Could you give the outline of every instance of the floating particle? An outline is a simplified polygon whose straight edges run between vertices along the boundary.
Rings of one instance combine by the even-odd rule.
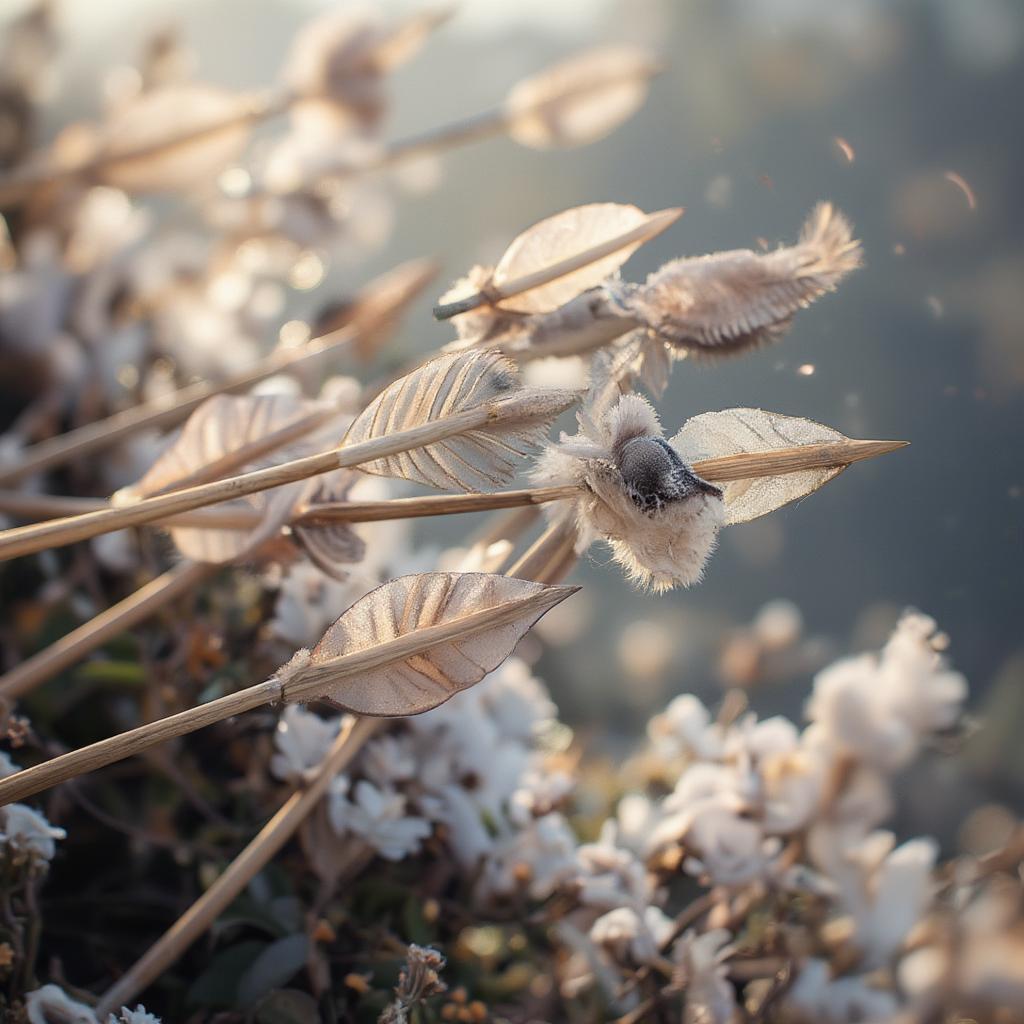
[[[249,172],[241,167],[232,167],[223,171],[217,180],[221,191],[227,196],[233,198],[239,198],[247,194],[252,184]]]
[[[732,180],[728,175],[720,174],[712,178],[705,189],[704,198],[709,205],[718,208],[725,208],[731,203],[733,185]]]
[[[319,255],[313,251],[305,250],[297,259],[289,272],[289,282],[296,290],[309,290],[319,285],[325,276],[325,266]]]
[[[773,180],[768,174],[761,174],[758,178],[758,183],[769,189],[774,189],[775,185]]]
[[[770,247],[770,244],[768,240],[762,236],[757,236],[756,241],[757,245],[763,250],[767,251]]]
[[[904,256],[906,253],[906,246],[902,243],[895,243],[892,248],[893,254],[897,256]]]
[[[300,320],[291,320],[282,325],[279,334],[279,340],[282,347],[287,348],[297,347],[308,341],[311,335],[310,324]]]
[[[1012,500],[1017,500],[1024,496],[1024,487],[1017,485],[1011,485],[1008,489],[1008,495]]]
[[[941,299],[937,296],[933,294],[926,297],[926,304],[933,317],[937,320],[942,318],[944,314],[944,305]]]
[[[808,377],[814,375],[816,369],[814,364],[806,363],[799,366],[796,371],[798,375]]]
[[[976,196],[972,188],[960,174],[951,170],[944,172],[944,178],[958,188],[964,196],[968,205],[969,209],[973,211],[977,208]]]
[[[130,363],[124,363],[118,369],[116,375],[119,384],[126,389],[131,389],[137,386],[139,379],[139,371],[137,365]]]
[[[854,163],[856,154],[853,146],[844,138],[836,135],[833,140],[834,144],[849,164]]]

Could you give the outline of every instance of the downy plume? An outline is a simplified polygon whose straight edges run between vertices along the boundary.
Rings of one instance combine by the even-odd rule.
[[[580,497],[553,506],[555,516],[572,515],[579,533],[578,551],[600,538],[611,546],[613,557],[637,585],[661,592],[678,585],[688,586],[700,580],[724,519],[722,491],[695,474],[666,440],[653,407],[639,395],[626,394],[610,405],[599,401],[578,414],[579,433],[572,437],[563,434],[559,443],[545,449],[531,477],[541,485],[573,483],[581,488]]]
[[[819,203],[807,219],[797,244],[768,253],[738,250],[672,261],[651,275],[643,285],[612,286],[623,308],[673,348],[710,354],[730,354],[777,339],[786,332],[795,314],[820,296],[835,289],[842,278],[862,264],[862,249],[845,217],[828,202]]]

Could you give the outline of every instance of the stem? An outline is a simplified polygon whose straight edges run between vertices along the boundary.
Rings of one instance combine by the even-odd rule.
[[[323,796],[332,779],[349,765],[368,740],[383,726],[383,720],[350,718],[345,728],[304,789],[295,792],[231,865],[189,909],[100,999],[96,1013],[101,1017],[129,1003],[178,959],[199,938],[291,837]],[[554,549],[559,549],[569,535],[563,526],[551,526],[510,573],[548,583],[557,582],[559,569],[554,571],[549,563]]]
[[[200,382],[187,386],[159,399],[144,403],[29,447],[16,465],[0,469],[0,486],[9,485],[36,473],[52,468],[111,445],[144,429],[169,428],[182,422],[201,404],[214,395],[237,393],[285,370],[292,369],[353,344],[359,347],[382,333],[401,313],[435,275],[436,267],[429,261],[411,259],[374,279],[359,292],[354,300],[350,323],[295,348],[276,350],[261,360],[250,370],[218,384]]]
[[[551,606],[552,596],[549,591],[421,628],[382,643],[335,658],[329,664],[309,666],[290,680],[279,681],[276,677],[251,687],[69,752],[0,780],[0,806],[20,800],[74,777],[88,773],[169,740],[263,705],[282,700],[289,702],[307,702],[322,696],[325,682],[333,684],[412,657],[453,640],[475,635],[512,622],[533,610]]]
[[[156,578],[122,601],[112,606],[0,677],[0,700],[15,700],[64,669],[74,664],[112,638],[121,634],[199,585],[217,570],[215,566],[186,563]]]
[[[140,497],[152,497],[223,479],[259,459],[306,436],[340,415],[337,409],[320,409],[296,419],[282,427],[220,456],[187,475],[176,479],[164,487],[151,491],[142,492]]]
[[[578,253],[526,275],[500,284],[489,283],[484,289],[465,298],[434,307],[433,313],[436,319],[445,320],[485,305],[493,305],[568,275],[635,243],[643,243],[652,239],[665,230],[683,214],[683,208],[670,208],[648,215],[643,222],[630,230],[606,240]]]
[[[54,166],[52,162],[33,167],[31,164],[0,177],[0,206],[9,206],[23,201],[31,192],[39,187],[91,176],[105,166],[148,158],[217,134],[228,129],[250,124],[255,124],[284,112],[299,98],[289,93],[268,91],[243,99],[239,104],[239,109],[200,127],[191,127],[136,146],[97,152],[87,159],[65,166]]]
[[[340,468],[349,468],[441,440],[460,432],[478,428],[493,419],[498,406],[517,401],[513,398],[441,419],[405,431],[221,481],[137,502],[125,508],[108,508],[65,519],[0,532],[0,561],[59,546],[101,534],[162,519],[176,514],[289,483]],[[714,483],[794,473],[813,468],[839,467],[894,451],[910,442],[847,439],[762,452],[740,453],[695,462],[692,468],[699,475]],[[482,496],[443,496],[428,514],[437,514],[478,509],[503,507],[501,494]],[[375,519],[391,518],[390,503],[377,503]],[[409,508],[424,507],[429,498],[409,499],[404,516],[410,516]],[[514,492],[513,504],[535,504],[524,492]],[[555,500],[569,494],[555,494],[543,500]],[[348,514],[339,512],[335,518],[346,519]]]
[[[0,780],[0,806],[17,801],[74,777],[85,774],[143,751],[153,746],[279,699],[281,695],[281,686],[273,679],[64,754]]]
[[[387,437],[374,438],[342,449],[336,449],[261,470],[140,501],[125,507],[105,509],[79,516],[18,528],[0,533],[0,561],[49,548],[62,546],[105,533],[157,520],[168,516],[306,479],[342,468],[349,468],[439,441],[462,432],[483,427],[494,419],[498,408],[515,402],[515,398],[485,405],[420,425]]]
[[[262,360],[251,370],[219,384],[201,381],[149,402],[145,402],[108,417],[38,443],[26,449],[20,463],[0,470],[0,486],[15,483],[30,475],[50,469],[113,444],[146,429],[165,429],[181,423],[200,405],[212,396],[243,391],[278,373],[346,346],[356,338],[357,332],[349,325],[293,349],[277,350]]]
[[[244,889],[252,879],[286,843],[324,795],[332,779],[349,764],[378,726],[377,720],[349,718],[315,775],[305,787],[293,793],[242,852],[191,907],[175,923],[100,999],[96,1014],[100,1019],[128,1004],[191,946]]]

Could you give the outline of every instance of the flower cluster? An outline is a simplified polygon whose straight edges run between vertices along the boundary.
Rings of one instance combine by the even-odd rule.
[[[638,1006],[644,978],[661,977],[652,999],[681,999],[687,1019],[731,1024],[739,1011],[772,1000],[783,1020],[854,1024],[906,1014],[915,1021],[945,998],[994,1006],[1023,983],[1013,959],[1022,909],[1020,900],[975,867],[943,893],[936,874],[939,847],[930,837],[903,841],[879,827],[891,810],[892,775],[930,742],[958,725],[967,683],[943,659],[944,638],[926,615],[907,612],[881,651],[840,661],[818,672],[806,710],[808,723],[802,730],[784,717],[717,719],[696,697],[681,694],[649,722],[648,791],[625,794],[592,841],[581,841],[569,814],[575,779],[557,768],[555,707],[523,661],[512,659],[477,687],[372,739],[347,774],[335,780],[326,804],[332,828],[390,861],[426,856],[438,843],[472,876],[472,899],[483,921],[528,903],[548,923],[561,954],[558,973],[560,997],[577,1000],[595,987],[622,1012]],[[339,724],[291,707],[278,727],[275,769],[300,773],[323,756]],[[968,933],[993,955],[953,964],[954,942]],[[960,918],[953,916],[958,900],[971,909]]]

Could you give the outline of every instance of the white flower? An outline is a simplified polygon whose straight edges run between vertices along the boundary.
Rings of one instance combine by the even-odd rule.
[[[378,737],[369,742],[364,749],[361,759],[362,770],[373,783],[380,787],[406,782],[416,777],[419,769],[419,763],[411,736],[387,734]]]
[[[46,861],[51,860],[56,851],[55,840],[62,840],[67,837],[65,830],[51,825],[43,815],[24,804],[11,804],[0,809],[0,840],[16,852],[33,856]]]
[[[418,800],[420,809],[430,820],[445,825],[448,845],[458,862],[465,867],[473,867],[494,848],[495,841],[486,827],[479,807],[463,787],[449,784]]]
[[[771,860],[779,851],[779,840],[766,839],[760,826],[753,821],[738,816],[724,807],[707,806],[694,816],[691,827],[687,832],[687,843],[697,851],[698,857],[687,859],[686,868],[692,874],[709,874],[714,884],[725,885],[740,885],[770,874]]]
[[[668,757],[675,757],[685,754],[704,760],[715,760],[723,755],[723,732],[720,726],[712,723],[710,712],[698,698],[690,694],[684,694],[674,698],[661,714],[655,716],[649,721],[647,729],[649,737],[659,752]]]
[[[731,1024],[735,1019],[737,1010],[732,986],[729,982],[724,961],[732,951],[727,945],[732,936],[724,929],[716,929],[699,936],[691,930],[682,936],[674,946],[673,955],[678,966],[677,972],[678,982],[685,988],[686,1003],[684,1020],[693,1024]]]
[[[280,780],[294,780],[320,764],[337,736],[341,725],[342,718],[324,719],[298,705],[287,705],[278,723],[274,738],[277,751],[273,756],[270,764],[271,772]]]
[[[604,842],[583,844],[577,851],[578,874],[577,881],[579,901],[585,905],[609,909],[629,905],[634,907],[646,905],[654,895],[645,867],[631,851]]]
[[[917,754],[921,741],[933,733],[954,725],[967,692],[965,677],[947,668],[936,648],[940,639],[935,636],[935,621],[917,613],[905,614],[879,656],[865,655],[840,661],[818,674],[806,712],[831,741],[832,747],[892,772],[906,764]]]
[[[808,1024],[886,1024],[896,1018],[900,1004],[891,993],[870,987],[864,978],[851,976],[831,980],[829,965],[823,961],[811,958],[801,966],[797,979],[786,997],[786,1008],[797,1015],[797,1019]]]
[[[526,827],[503,838],[484,862],[479,884],[481,894],[486,900],[510,896],[515,893],[524,892],[532,899],[540,900],[548,897],[559,887],[577,876],[576,838],[561,813],[553,812],[530,822]]]
[[[433,832],[430,823],[423,818],[406,813],[407,797],[389,788],[379,788],[364,779],[355,784],[351,801],[347,795],[348,781],[342,776],[335,779],[329,792],[328,815],[332,826],[339,835],[349,831],[361,837],[385,859],[397,861],[418,852],[424,839]]]
[[[86,1005],[70,999],[60,987],[54,984],[47,984],[39,989],[26,993],[25,1000],[26,1011],[29,1024],[96,1024],[97,1019],[92,1009]]]
[[[478,684],[476,688],[482,704],[503,737],[526,743],[532,742],[538,733],[554,721],[557,711],[544,684],[532,674],[527,664],[519,658],[511,657]]]
[[[931,905],[934,888],[932,874],[938,852],[937,845],[932,839],[920,838],[911,840],[894,849],[894,837],[891,832],[877,831],[852,844],[848,832],[820,824],[810,831],[809,846],[812,858],[837,886],[839,905],[854,921],[854,942],[863,951],[865,964],[870,967],[884,964],[903,944],[909,933]]]
[[[642,915],[633,907],[620,907],[612,910],[599,917],[590,928],[589,938],[597,945],[603,948],[617,961],[624,964],[648,964],[658,957],[662,943],[666,940],[672,929],[672,921],[658,907],[650,906],[644,909]]]
[[[133,1011],[126,1007],[122,1007],[120,1015],[116,1016],[112,1013],[109,1015],[108,1024],[160,1024],[160,1018],[146,1011],[144,1007],[140,1003]]]

